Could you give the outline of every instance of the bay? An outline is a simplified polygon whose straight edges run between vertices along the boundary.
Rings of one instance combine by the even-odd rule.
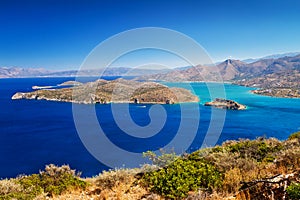
[[[89,153],[81,141],[76,129],[73,119],[71,103],[29,100],[11,100],[11,96],[16,92],[23,91],[32,91],[31,87],[35,85],[42,86],[56,85],[65,81],[74,80],[71,76],[62,78],[31,78],[9,79],[0,79],[0,178],[13,177],[19,174],[26,174],[37,173],[39,169],[43,169],[45,165],[50,163],[59,164],[70,164],[71,167],[81,171],[83,176],[93,176],[108,168]],[[239,103],[247,105],[248,109],[243,111],[227,111],[224,127],[217,143],[220,144],[226,140],[245,138],[254,139],[258,137],[275,137],[281,140],[285,139],[292,133],[300,130],[300,99],[277,98],[255,95],[250,93],[251,88],[233,85],[225,83],[226,98],[238,101]],[[94,105],[101,125],[107,136],[115,145],[132,152],[141,152],[163,148],[176,134],[181,120],[180,105],[162,105],[167,114],[167,121],[159,133],[147,139],[131,137],[125,134],[114,121],[111,111],[111,105]],[[193,142],[188,151],[193,151],[202,146],[204,136],[209,126],[212,108],[203,106],[205,102],[211,100],[210,95],[205,83],[166,83],[167,85],[188,88],[192,87],[195,93],[202,100],[199,104],[200,120],[198,130]],[[130,116],[137,125],[145,126],[152,122],[148,114],[152,105],[130,105]],[[212,88],[219,88],[221,83],[212,83]],[[193,104],[186,104],[187,108],[194,109]],[[91,81],[97,79],[87,77],[85,81]],[[190,115],[191,121],[199,116]],[[106,77],[106,79],[113,79],[118,77]]]

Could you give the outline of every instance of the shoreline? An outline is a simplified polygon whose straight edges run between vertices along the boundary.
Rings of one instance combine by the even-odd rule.
[[[275,95],[263,93],[259,93],[260,90],[267,90],[262,88],[261,89],[249,90],[250,93],[256,95],[275,98],[279,98],[294,99],[300,99],[300,95],[299,97],[295,96],[285,96]]]
[[[64,100],[52,99],[39,99],[37,100],[39,101],[45,101],[58,102],[71,103],[85,105],[101,105],[118,104],[124,104],[139,105],[143,106],[144,105],[172,105],[190,103],[200,103],[200,100],[198,101],[181,102],[169,103],[170,104],[163,102],[150,102],[134,103],[131,101],[114,101],[103,103],[93,103],[77,102]],[[11,99],[14,100],[36,100],[38,99],[30,99],[23,98],[21,99]]]

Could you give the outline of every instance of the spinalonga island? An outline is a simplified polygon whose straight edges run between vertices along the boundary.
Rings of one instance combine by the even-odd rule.
[[[247,107],[245,105],[239,104],[239,103],[232,100],[229,100],[221,98],[217,98],[213,101],[211,102],[207,102],[203,105],[208,106],[212,106],[216,108],[226,109],[231,110],[245,110]]]
[[[183,88],[171,87],[155,82],[141,82],[130,80],[120,79],[110,81],[99,79],[93,82],[84,83],[80,84],[77,82],[70,87],[57,89],[41,89],[30,92],[18,92],[12,96],[12,100],[21,99],[30,99],[41,100],[56,101],[77,103],[86,104],[95,104],[118,103],[140,103],[163,104],[170,104],[188,102],[199,102],[199,98],[188,90]],[[59,85],[71,85],[63,83]]]

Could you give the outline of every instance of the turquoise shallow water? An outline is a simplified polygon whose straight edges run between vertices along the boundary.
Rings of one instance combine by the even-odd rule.
[[[282,140],[286,139],[291,132],[298,131],[300,130],[300,99],[270,97],[253,94],[249,91],[256,88],[251,88],[235,85],[225,84],[224,87],[226,98],[236,101],[247,106],[247,110],[241,111],[226,111],[226,121],[220,141],[223,141],[222,137],[227,139],[246,138],[255,138],[259,136],[275,137]],[[190,84],[194,90],[194,93],[198,95],[201,99],[200,105],[212,99],[205,83],[180,83],[180,85],[190,89]],[[216,94],[221,93],[223,87],[216,83],[210,83],[210,89],[217,91]],[[170,86],[175,86],[179,83],[169,83]]]
[[[95,175],[108,167],[97,160],[87,151],[81,141],[74,124],[72,112],[72,104],[68,103],[29,100],[11,101],[11,95],[18,91],[31,91],[31,85],[55,85],[74,78],[30,78],[26,79],[0,79],[0,177],[12,177],[24,173],[35,173],[49,163],[60,164],[68,163],[72,167],[82,171],[84,176],[90,176]],[[291,132],[300,131],[300,99],[272,98],[251,94],[249,88],[228,84],[224,85],[226,97],[248,106],[248,110],[240,111],[227,111],[224,125],[220,137],[215,138],[218,144],[229,139],[248,138],[253,139],[260,136],[273,137],[283,140],[287,138]],[[125,134],[114,121],[110,105],[96,105],[95,109],[100,123],[108,138],[117,146],[128,151],[140,153],[149,150],[156,150],[165,146],[176,136],[181,119],[180,105],[163,105],[167,115],[166,123],[159,133],[149,138],[138,138]],[[204,137],[211,121],[212,108],[203,106],[205,102],[212,99],[204,83],[167,83],[168,85],[190,88],[200,97],[199,116],[195,116],[195,104],[191,103],[184,104],[187,111],[185,116],[192,125],[199,122],[199,127],[188,151],[192,151],[202,146]],[[135,123],[141,126],[147,126],[151,121],[149,114],[152,105],[130,105],[130,115]],[[216,97],[222,94],[222,85],[213,82],[210,87]],[[188,127],[182,137],[187,138],[192,137]],[[118,155],[110,155],[110,149],[106,149],[105,153],[118,161]],[[83,110],[88,110],[86,105],[82,105]],[[92,79],[87,77],[87,81]],[[122,113],[122,107],[119,111]],[[89,123],[88,119],[85,123]]]

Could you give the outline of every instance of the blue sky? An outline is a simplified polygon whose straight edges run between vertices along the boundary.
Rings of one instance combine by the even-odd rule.
[[[65,0],[58,1],[52,0],[28,1],[1,0],[0,5],[0,66],[42,67],[52,69],[75,69],[80,65],[91,50],[104,40],[120,32],[139,27],[162,27],[172,29],[183,33],[194,39],[205,48],[214,61],[218,61],[230,58],[242,59],[260,57],[271,54],[300,51],[300,0],[251,0],[246,1],[240,0],[188,0],[184,1],[154,0],[91,1]],[[123,65],[131,65],[128,61]],[[160,54],[159,58],[164,57]]]

